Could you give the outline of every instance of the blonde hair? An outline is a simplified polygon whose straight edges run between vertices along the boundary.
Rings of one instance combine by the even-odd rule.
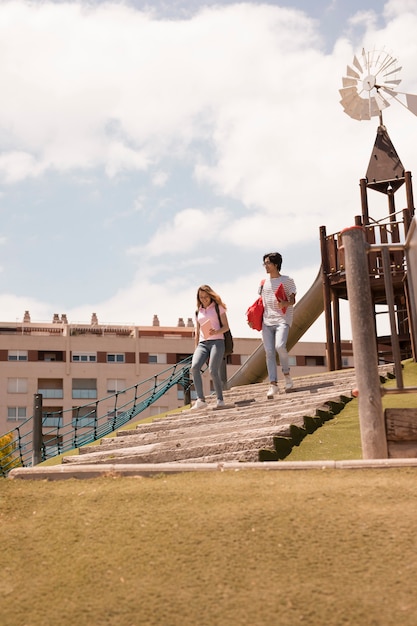
[[[202,291],[206,292],[214,302],[221,306],[226,310],[226,306],[219,295],[208,285],[202,285],[198,288],[197,293],[197,309],[199,309],[202,305],[202,304],[199,297],[199,292]]]

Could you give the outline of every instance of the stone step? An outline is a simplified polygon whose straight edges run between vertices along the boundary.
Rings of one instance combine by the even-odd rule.
[[[138,425],[137,429],[123,430],[118,432],[117,437],[129,437],[134,436],[138,433],[164,431],[173,427],[184,425],[187,429],[203,418],[210,418],[210,424],[216,423],[217,416],[222,415],[221,420],[226,410],[230,420],[236,419],[236,413],[230,409],[239,410],[238,419],[244,419],[245,414],[251,416],[274,412],[292,412],[291,407],[297,404],[300,410],[311,411],[311,406],[319,406],[329,400],[335,399],[346,394],[351,398],[352,381],[350,377],[348,380],[333,380],[331,385],[318,384],[316,383],[307,387],[299,387],[290,393],[278,395],[274,400],[266,400],[266,392],[269,386],[263,383],[256,386],[261,388],[261,393],[252,393],[252,389],[255,385],[251,385],[243,394],[235,393],[235,398],[231,397],[230,392],[225,392],[225,400],[228,408],[219,410],[212,407],[195,411],[186,410],[154,421],[150,423]]]
[[[146,424],[140,424],[134,429],[121,431],[114,437],[102,439],[100,445],[81,447],[78,456],[63,457],[63,463],[75,465],[160,463],[251,462],[280,460],[288,455],[294,445],[299,445],[303,438],[339,412],[352,397],[351,392],[356,384],[354,370],[343,370],[339,372],[328,372],[315,376],[301,377],[294,380],[294,389],[289,393],[282,393],[272,400],[266,400],[267,383],[259,383],[225,391],[226,408],[216,409],[214,403],[207,408],[196,411],[184,410]],[[385,378],[392,373],[392,365],[380,367],[380,375]]]
[[[265,425],[271,425],[275,427],[281,424],[298,423],[304,415],[316,415],[317,410],[328,411],[334,411],[341,410],[345,404],[340,399],[344,394],[337,394],[335,389],[330,393],[316,395],[314,401],[311,397],[301,398],[294,402],[294,398],[285,400],[287,402],[273,401],[252,402],[248,407],[233,406],[229,409],[197,412],[190,411],[172,415],[170,419],[157,420],[151,424],[140,425],[135,429],[124,431],[116,437],[109,437],[102,440],[100,445],[81,448],[79,454],[85,454],[105,449],[131,447],[136,445],[186,436],[190,437],[200,437],[215,431],[219,436],[229,431],[259,428]],[[180,417],[185,414],[185,418]]]
[[[256,431],[250,431],[241,435],[240,433],[229,433],[229,436],[220,439],[217,435],[207,436],[202,439],[186,439],[178,440],[176,444],[170,441],[105,451],[82,455],[82,457],[65,457],[66,463],[98,464],[107,463],[145,463],[154,462],[169,462],[186,461],[193,457],[199,459],[216,454],[220,458],[227,452],[231,458],[238,461],[242,459],[241,453],[251,452],[253,460],[258,460],[258,449],[273,447],[273,439],[277,431],[266,430],[264,435],[261,429]]]

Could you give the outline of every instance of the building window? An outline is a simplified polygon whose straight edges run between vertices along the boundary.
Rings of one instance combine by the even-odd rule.
[[[161,353],[159,354],[149,354],[148,357],[148,363],[166,364],[167,362],[167,357],[166,353],[162,354]]]
[[[177,390],[177,400],[181,400],[184,401],[184,388],[182,387],[178,389]],[[191,389],[191,400],[197,400],[197,392],[194,390],[196,389]]]
[[[297,364],[297,360],[295,356],[289,356],[289,358],[288,362],[290,367],[295,367]]]
[[[8,407],[7,412],[8,410],[8,418],[7,416],[8,421],[12,421],[25,420],[26,418],[26,407]]]
[[[149,410],[151,416],[155,416],[168,412],[168,410],[169,410],[167,406],[163,406],[159,407],[155,406],[151,406]]]
[[[44,434],[43,438],[43,442],[45,449],[46,458],[50,458],[56,456],[61,453],[63,444],[63,440],[62,436],[58,436],[55,434]]]
[[[108,421],[112,421],[116,419],[121,416],[125,415],[126,412],[121,410],[117,410],[117,411],[113,409],[109,409],[107,412],[107,415]]]
[[[38,379],[38,393],[42,394],[43,398],[47,398],[51,399],[55,398],[62,399],[63,397],[63,379]]]
[[[28,379],[26,378],[8,378],[8,382],[7,389],[8,393],[27,393],[28,385]]]
[[[118,393],[122,392],[126,390],[126,380],[124,379],[108,379],[107,382],[107,392],[112,394],[117,392]]]
[[[38,351],[38,360],[40,361],[51,362],[62,362],[64,361],[63,352],[61,351]]]
[[[110,363],[124,363],[125,361],[125,356],[124,354],[108,353],[107,356],[107,362]]]
[[[305,362],[306,366],[313,366],[311,367],[320,366],[324,366],[324,356],[306,356],[305,358]]]
[[[182,385],[178,385],[177,388],[177,400],[184,401],[185,397],[185,393],[184,389]],[[194,388],[193,387],[190,391],[190,399],[192,400],[196,400],[197,396],[196,392]]]
[[[88,362],[93,363],[97,362],[97,354],[95,353],[73,353],[72,356],[72,360],[73,362],[77,362],[88,363]]]
[[[97,398],[97,384],[96,379],[76,379],[74,378],[72,382],[72,399],[93,399]]]
[[[96,419],[96,412],[95,408],[86,406],[87,407],[77,407],[73,408],[72,424],[73,428],[94,427]]]
[[[43,411],[42,418],[42,423],[44,427],[49,428],[62,428],[63,424],[62,407],[48,407],[47,411]]]
[[[28,359],[28,351],[26,350],[9,350],[8,353],[8,361],[27,361]]]

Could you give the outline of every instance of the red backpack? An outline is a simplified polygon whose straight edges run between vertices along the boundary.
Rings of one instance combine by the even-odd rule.
[[[251,328],[258,331],[262,330],[264,308],[261,294],[265,280],[263,279],[260,285],[260,294],[258,298],[247,310],[246,314],[248,323]],[[279,299],[283,300],[286,299],[285,291],[282,283],[280,283],[274,295]],[[282,311],[285,315],[287,308],[283,306]]]

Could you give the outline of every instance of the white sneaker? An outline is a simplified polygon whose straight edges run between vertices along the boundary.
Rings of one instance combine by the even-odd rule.
[[[195,403],[191,408],[191,410],[195,410],[207,408],[207,403],[203,400],[199,398],[198,398]]]
[[[278,386],[276,383],[275,385],[271,384],[269,389],[267,393],[267,399],[273,399],[274,395],[279,394],[279,391]]]
[[[224,400],[217,400],[216,408],[224,408],[226,406]]]
[[[290,375],[288,374],[286,375],[284,375],[285,383],[285,391],[291,390],[293,387],[293,382]]]

